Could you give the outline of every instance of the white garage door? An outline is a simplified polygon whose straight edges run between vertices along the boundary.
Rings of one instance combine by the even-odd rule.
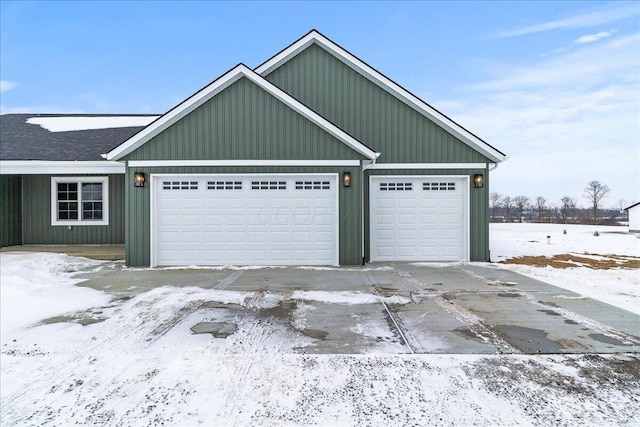
[[[338,261],[337,174],[316,174],[309,175],[199,175],[153,176],[154,200],[152,211],[154,222],[152,226],[152,265],[168,266],[187,265],[336,265]]]
[[[468,232],[467,193],[468,181],[466,177],[420,176],[405,177],[391,176],[375,176],[370,179],[370,248],[372,261],[453,261],[468,260]]]

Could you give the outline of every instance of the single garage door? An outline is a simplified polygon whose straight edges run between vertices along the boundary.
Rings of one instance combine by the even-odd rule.
[[[468,216],[467,197],[468,181],[467,177],[419,176],[376,176],[370,178],[370,252],[372,261],[453,261],[468,260]]]
[[[154,197],[152,212],[154,223],[152,227],[152,265],[168,266],[191,265],[338,265],[338,200],[337,173],[306,175],[156,175],[152,177]]]

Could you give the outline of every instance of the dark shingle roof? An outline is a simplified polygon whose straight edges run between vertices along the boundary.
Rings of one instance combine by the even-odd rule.
[[[0,116],[0,160],[37,160],[60,161],[87,161],[104,160],[100,155],[108,152],[141,130],[145,126],[125,127],[57,132],[52,132],[36,124],[27,123],[28,118],[37,117],[110,117],[137,116],[135,115],[116,115],[46,114],[8,114]],[[140,118],[144,115],[136,115]]]

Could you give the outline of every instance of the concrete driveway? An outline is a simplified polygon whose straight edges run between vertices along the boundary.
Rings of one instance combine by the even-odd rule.
[[[279,305],[267,309],[211,302],[185,308],[183,321],[194,322],[190,329],[195,333],[210,333],[218,339],[235,332],[235,325],[249,317],[254,321],[283,325],[313,339],[312,344],[292,350],[303,353],[424,353],[479,354],[505,353],[518,354],[587,353],[617,353],[640,352],[640,316],[551,285],[494,266],[471,264],[434,265],[406,264],[370,265],[364,268],[273,268],[226,270],[204,269],[127,269],[116,263],[96,272],[83,274],[87,281],[80,284],[126,297],[160,286],[193,286],[224,291],[253,291],[261,295],[280,295]],[[340,300],[369,294],[376,297],[346,304]],[[218,322],[195,322],[199,312],[205,317],[225,320]]]

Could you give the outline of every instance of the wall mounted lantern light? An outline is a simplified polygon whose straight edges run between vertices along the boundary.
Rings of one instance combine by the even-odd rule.
[[[138,172],[137,170],[134,174],[134,187],[144,187],[145,181],[145,174],[142,172]]]
[[[344,171],[343,174],[342,179],[343,177],[343,187],[350,187],[351,185],[351,172],[349,171]]]
[[[474,188],[483,188],[484,186],[484,178],[483,174],[475,174],[474,177]]]

